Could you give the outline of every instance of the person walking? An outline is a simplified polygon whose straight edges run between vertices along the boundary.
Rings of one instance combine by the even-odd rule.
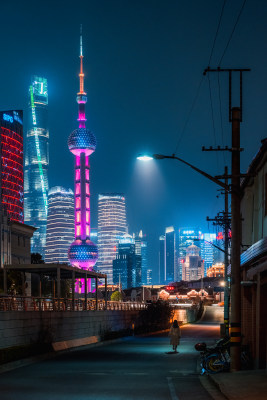
[[[170,343],[173,347],[174,352],[177,353],[177,346],[178,346],[180,341],[181,333],[177,320],[174,320],[169,332],[170,339]]]

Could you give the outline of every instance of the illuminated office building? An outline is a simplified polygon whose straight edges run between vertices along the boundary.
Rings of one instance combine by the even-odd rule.
[[[79,78],[80,86],[77,94],[78,112],[78,128],[71,133],[68,139],[68,146],[75,159],[74,207],[75,211],[75,239],[68,249],[68,257],[71,264],[76,267],[87,270],[92,270],[98,258],[98,250],[96,244],[90,240],[91,228],[90,195],[90,185],[89,174],[90,170],[89,157],[96,149],[96,139],[94,135],[90,130],[86,128],[86,122],[85,105],[87,102],[87,97],[84,88],[83,55],[82,34],[80,36],[80,69]],[[81,292],[83,293],[85,289],[84,279],[81,283]],[[91,289],[91,283],[89,283],[89,292]]]
[[[159,238],[159,270],[158,283],[160,284],[164,284],[165,280],[165,236],[163,235],[162,234]]]
[[[176,247],[175,232],[174,227],[167,227],[165,230],[165,274],[164,279],[165,277],[165,283],[173,282],[175,280],[176,276]]]
[[[183,265],[185,261],[186,255],[186,251],[188,247],[196,243],[200,238],[202,234],[202,232],[197,228],[180,228],[178,232],[178,280],[182,280],[182,275]]]
[[[118,250],[116,255],[116,259],[113,260],[113,284],[120,284],[123,289],[134,287],[140,287],[142,283],[141,258],[141,254],[136,254],[136,247],[134,238],[132,236],[125,234],[119,241],[118,246]]]
[[[23,206],[23,112],[20,110],[13,110],[0,112],[0,143],[1,155],[0,178],[0,192],[1,210],[9,219],[11,221],[23,223],[24,219]]]
[[[31,246],[31,251],[35,253],[40,253],[43,257],[45,253],[46,235],[46,229],[48,205],[47,195],[48,193],[48,171],[49,159],[48,144],[49,140],[48,119],[48,102],[47,79],[37,76],[33,76],[29,90],[29,96],[28,129],[26,137],[25,149],[24,206],[24,218],[26,223],[38,229],[34,233]]]
[[[142,270],[142,285],[151,285],[152,283],[152,271],[148,266],[147,244],[146,235],[143,234],[142,230],[136,235],[134,235],[135,248],[135,252],[136,254],[141,256]]]
[[[216,234],[214,233],[205,233],[201,235],[200,234],[200,239],[201,257],[203,258],[204,262],[204,276],[208,275],[207,274],[207,270],[214,264],[216,256],[216,249],[213,245],[213,243],[216,243]]]
[[[69,263],[68,256],[68,249],[74,238],[74,192],[70,189],[66,189],[60,186],[57,186],[50,189],[48,193],[48,210],[47,225],[46,238],[45,261],[47,263]]]
[[[204,277],[204,263],[202,258],[200,255],[200,248],[194,245],[192,245],[186,248],[186,255],[183,263],[182,270],[182,280],[187,281],[196,280],[200,279]]]
[[[108,283],[113,284],[113,261],[116,257],[118,244],[121,237],[126,234],[127,230],[126,223],[126,217],[125,198],[122,194],[113,193],[109,194],[100,194],[98,197],[98,241],[99,257],[97,265],[98,271],[101,273],[107,274]]]

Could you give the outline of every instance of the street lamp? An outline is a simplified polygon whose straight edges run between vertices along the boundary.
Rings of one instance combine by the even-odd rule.
[[[136,158],[142,161],[149,161],[153,159],[159,160],[162,159],[174,159],[181,162],[205,177],[218,185],[223,188],[226,192],[230,192],[230,188],[228,184],[221,182],[219,179],[212,176],[184,160],[180,158],[175,156],[174,154],[172,155],[155,154],[151,156],[143,155],[144,156],[140,155]],[[224,314],[225,320],[228,320],[229,310],[229,304],[227,300],[228,296],[228,287],[227,272],[227,268],[225,268],[225,276],[224,295],[225,299],[224,303]],[[210,242],[208,242],[216,248],[225,253],[225,258],[228,257],[228,245],[226,250],[221,249],[220,247]],[[226,328],[226,332],[228,335],[228,331]],[[226,266],[226,261],[225,264]]]
[[[229,192],[230,190],[229,186],[218,179],[201,170],[193,165],[182,159],[173,155],[175,154],[171,155],[153,154],[155,155],[139,155],[136,159],[143,161],[150,161],[154,159],[158,160],[161,159],[173,159],[181,162],[185,164],[208,179],[212,181],[223,188]]]

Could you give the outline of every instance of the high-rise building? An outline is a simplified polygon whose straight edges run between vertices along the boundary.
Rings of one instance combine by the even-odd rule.
[[[48,191],[48,210],[47,225],[46,238],[45,261],[47,263],[69,263],[68,256],[68,249],[74,238],[74,192],[70,189],[66,189],[60,186],[55,186]]]
[[[186,253],[187,248],[195,243],[195,240],[199,240],[201,236],[202,232],[197,228],[180,228],[178,232],[178,280],[182,280],[182,273],[183,265],[185,261]]]
[[[99,257],[97,265],[98,271],[101,273],[107,274],[108,283],[113,284],[113,261],[116,257],[117,249],[120,238],[127,233],[125,199],[124,195],[116,193],[111,193],[109,194],[99,194],[98,199],[98,239]]]
[[[121,284],[122,289],[141,286],[142,275],[141,270],[141,254],[136,254],[135,243],[133,237],[129,235],[125,235],[119,241],[117,254],[115,260],[113,260],[113,284]]]
[[[10,218],[9,220],[23,223],[24,219],[23,206],[23,155],[23,112],[20,110],[13,110],[0,112],[0,147],[1,155],[0,178],[0,191],[1,211]]]
[[[48,173],[49,159],[48,144],[49,140],[48,119],[48,100],[47,79],[33,75],[29,89],[29,113],[28,128],[25,147],[25,165],[24,196],[24,204],[25,222],[37,228],[32,239],[31,251],[39,253],[44,257],[46,240],[46,229],[48,205],[47,195],[48,189]]]
[[[165,282],[165,236],[163,235],[162,234],[159,238],[159,272],[158,283],[160,284],[164,284]]]
[[[204,263],[201,256],[200,255],[200,248],[194,245],[192,245],[186,248],[186,256],[183,263],[182,274],[182,280],[187,281],[193,280],[197,280],[203,277],[204,277]]]
[[[215,260],[216,249],[213,245],[216,241],[216,234],[214,233],[205,233],[201,235],[200,234],[200,239],[201,257],[203,258],[204,264],[204,276],[208,275],[207,274],[207,269],[211,267],[214,264]]]
[[[69,248],[68,255],[69,260],[72,265],[84,269],[92,269],[96,262],[98,257],[98,251],[97,247],[90,239],[90,199],[89,176],[89,156],[96,150],[96,140],[94,135],[86,126],[85,106],[87,99],[84,89],[83,56],[82,33],[80,36],[80,71],[79,75],[80,85],[80,89],[77,95],[78,111],[78,119],[79,127],[72,132],[68,139],[68,145],[69,149],[75,157],[75,187],[74,191],[75,223],[75,239]],[[89,286],[89,291],[92,289]],[[82,287],[82,292],[85,290]]]
[[[174,227],[167,227],[165,230],[165,282],[167,283],[172,282],[175,280],[176,274],[176,257],[175,232]]]
[[[148,266],[147,244],[146,235],[143,234],[142,230],[136,235],[134,235],[135,249],[136,254],[141,256],[142,270],[142,285],[151,285],[152,283],[152,271]]]

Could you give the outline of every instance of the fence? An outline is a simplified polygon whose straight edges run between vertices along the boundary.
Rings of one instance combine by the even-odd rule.
[[[76,299],[65,299],[34,297],[15,296],[13,297],[9,296],[7,297],[0,297],[0,311],[74,311],[103,310],[118,310],[129,311],[145,309],[148,306],[144,303],[134,302],[107,301],[99,300],[96,304],[96,300],[92,299]]]

